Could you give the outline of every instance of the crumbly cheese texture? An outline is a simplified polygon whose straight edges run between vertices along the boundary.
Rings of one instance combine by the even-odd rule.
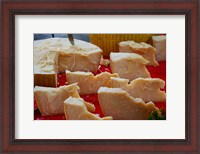
[[[156,49],[149,44],[143,42],[139,43],[137,43],[133,41],[124,41],[119,43],[119,51],[121,52],[136,53],[142,56],[146,59],[148,60],[147,66],[148,65],[153,66],[157,66],[159,65],[155,59],[156,51]]]
[[[58,88],[45,87],[37,86],[34,89],[34,96],[39,109],[43,117],[44,116],[48,116],[55,115],[64,114],[64,102],[69,96],[76,97],[76,98],[80,97],[78,92],[79,86],[78,88],[77,84],[73,84],[66,86],[62,86]],[[91,109],[92,111],[92,106]]]
[[[165,102],[166,100],[166,94],[165,92],[160,90],[162,88],[164,88],[166,82],[158,78],[138,78],[128,83],[130,81],[127,79],[117,78],[111,77],[109,84],[110,87],[115,88],[121,88],[126,91],[132,96],[136,98],[140,98],[144,100],[146,102],[152,101],[155,102]]]
[[[75,83],[77,83],[80,88],[79,94],[92,94],[97,93],[98,89],[102,86],[108,86],[108,83],[110,79],[110,77],[118,77],[118,74],[115,73],[113,74],[107,72],[103,72],[95,76],[94,75],[93,73],[89,72],[81,72],[79,71],[75,72],[71,72],[67,70],[66,73],[67,82],[70,84]]]
[[[82,98],[78,98],[71,97],[67,98],[64,102],[64,108],[65,116],[67,120],[112,120],[112,116],[111,118],[110,116],[101,118],[97,115],[90,112],[87,108],[85,104],[83,99]]]
[[[48,77],[52,76],[52,75],[56,76],[57,72],[58,73],[65,72],[65,70],[76,71],[85,71],[96,72],[98,69],[102,53],[102,50],[98,47],[90,43],[84,41],[78,40],[75,39],[75,45],[71,45],[68,39],[66,38],[50,38],[52,39],[47,39],[36,41],[34,41],[34,69],[35,85],[40,85],[42,86],[41,80],[48,82]],[[56,85],[56,77],[55,78],[55,82],[52,84],[49,82],[50,85]],[[45,84],[46,87],[49,84]],[[44,79],[42,78],[47,77]],[[43,76],[40,75],[42,74]],[[52,78],[51,81],[52,83]]]
[[[146,64],[149,62],[141,56],[137,54],[133,53],[116,53],[112,52],[110,55],[110,61],[111,59],[110,65],[112,72],[112,73],[116,73],[120,76],[118,77],[129,79],[130,81],[135,79],[139,77],[145,78],[149,78],[150,77],[150,73],[148,71],[146,67]]]
[[[154,36],[152,37],[153,43],[154,48],[156,48],[156,60],[159,61],[166,61],[166,36]]]
[[[107,116],[107,115],[112,116],[114,120],[147,120],[149,115],[153,110],[157,109],[154,104],[154,103],[151,102],[145,103],[142,99],[133,97],[125,91],[120,88],[113,88],[101,87],[98,92],[98,97],[101,108],[104,115]]]

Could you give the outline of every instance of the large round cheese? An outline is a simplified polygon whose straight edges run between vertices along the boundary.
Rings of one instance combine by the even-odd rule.
[[[36,41],[34,41],[34,83],[35,85],[46,86],[51,86],[55,87],[56,85],[56,74],[59,73],[65,72],[65,70],[76,71],[83,71],[96,72],[98,68],[100,61],[102,53],[102,50],[98,47],[90,43],[83,41],[74,39],[75,45],[71,45],[68,39],[66,38],[49,38],[51,39],[47,39]]]

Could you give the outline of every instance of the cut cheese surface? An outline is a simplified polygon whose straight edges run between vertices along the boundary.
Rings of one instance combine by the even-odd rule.
[[[144,100],[146,102],[152,101],[155,102],[165,102],[166,100],[166,96],[165,92],[160,90],[162,87],[163,89],[165,85],[165,81],[162,80],[157,78],[138,78],[132,81],[128,84],[128,80],[126,79],[116,78],[112,77],[109,83],[110,87],[115,88],[121,88],[126,91],[132,96],[136,98],[140,98]]]
[[[159,61],[166,61],[166,36],[154,36],[152,37],[153,43],[153,45],[156,49],[156,60]]]
[[[133,97],[125,91],[120,88],[113,88],[101,87],[98,91],[98,97],[101,108],[105,116],[112,116],[114,120],[147,120],[149,115],[152,111],[156,109],[155,105],[151,102],[145,103],[142,99]]]
[[[149,62],[141,56],[137,54],[133,53],[113,53],[113,51],[110,55],[110,61],[111,59],[110,65],[112,72],[112,73],[116,73],[120,76],[118,77],[129,79],[130,81],[135,79],[139,77],[145,78],[149,78],[150,77],[150,73],[148,71],[146,67],[146,64]]]
[[[155,61],[155,56],[156,52],[155,48],[148,44],[143,42],[139,43],[137,43],[133,41],[124,41],[119,43],[119,51],[121,52],[136,53],[142,56],[146,59],[148,60],[148,61],[147,65],[158,66],[158,64],[156,60]]]
[[[58,61],[58,68],[59,72],[65,72],[65,70],[76,71],[85,71],[96,72],[100,63],[101,56],[102,52],[100,48],[99,49],[99,50],[92,48],[88,48],[88,50],[85,46],[84,50],[82,50],[78,48],[75,51],[76,47],[73,46],[73,50],[71,48],[63,49],[59,52]],[[86,45],[84,45],[90,47],[89,43]]]
[[[117,73],[111,74],[107,72],[103,72],[95,76],[94,75],[93,73],[89,72],[71,72],[67,70],[66,73],[67,81],[69,84],[76,83],[77,83],[80,88],[80,94],[92,94],[97,93],[98,89],[102,86],[108,86],[108,83],[110,79],[110,77],[118,77]]]
[[[78,98],[71,97],[67,98],[64,102],[64,108],[65,116],[67,120],[112,120],[112,117],[108,116],[110,117],[105,117],[101,118],[97,115],[90,112],[88,110],[85,104],[83,99],[82,98]]]
[[[129,83],[129,79],[120,78],[112,77],[111,77],[109,81],[109,86],[107,87],[116,88],[121,88],[126,87]]]
[[[43,116],[48,116],[53,115],[64,114],[64,100],[65,100],[70,96],[76,97],[80,97],[78,92],[79,86],[78,88],[77,84],[73,84],[66,86],[62,86],[58,88],[43,87],[37,86],[34,89],[34,95],[35,99],[40,111]]]
[[[49,38],[51,39],[47,39],[36,41],[34,41],[34,69],[35,85],[39,85],[42,86],[44,85],[40,82],[44,80],[46,81],[46,85],[47,87],[48,77],[51,77],[54,73],[55,77],[57,73],[65,72],[65,70],[76,71],[85,71],[96,72],[98,68],[100,61],[102,53],[102,50],[98,47],[90,43],[84,41],[78,40],[75,39],[75,45],[71,45],[68,39],[66,38]],[[44,76],[40,76],[40,74],[45,74],[45,79]],[[54,86],[56,84],[56,80],[55,82]],[[49,80],[49,84],[51,84],[50,82]]]

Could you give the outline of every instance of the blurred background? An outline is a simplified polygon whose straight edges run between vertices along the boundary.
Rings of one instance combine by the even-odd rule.
[[[38,40],[50,38],[56,37],[67,38],[67,34],[34,34],[34,40]],[[90,42],[89,35],[87,34],[73,34],[74,38],[76,39],[83,40],[89,42]]]

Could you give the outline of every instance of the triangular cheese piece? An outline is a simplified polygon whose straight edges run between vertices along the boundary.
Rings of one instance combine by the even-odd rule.
[[[97,115],[90,112],[88,110],[85,104],[83,99],[82,98],[78,98],[70,97],[64,101],[64,106],[65,116],[67,120],[112,120],[112,117],[105,117],[101,118]]]
[[[118,77],[117,73],[111,74],[107,72],[103,72],[95,76],[94,75],[93,73],[89,72],[78,72],[80,71],[75,72],[71,72],[67,70],[66,73],[67,81],[69,84],[76,83],[77,83],[80,88],[80,94],[90,94],[97,93],[98,89],[102,86],[108,86],[108,83],[110,79],[110,77]]]
[[[114,120],[147,120],[151,112],[156,109],[154,103],[150,102],[145,104],[145,103],[142,99],[133,97],[125,91],[120,88],[113,88],[101,87],[98,92],[98,97],[99,101],[102,111],[105,116],[112,116]]]

